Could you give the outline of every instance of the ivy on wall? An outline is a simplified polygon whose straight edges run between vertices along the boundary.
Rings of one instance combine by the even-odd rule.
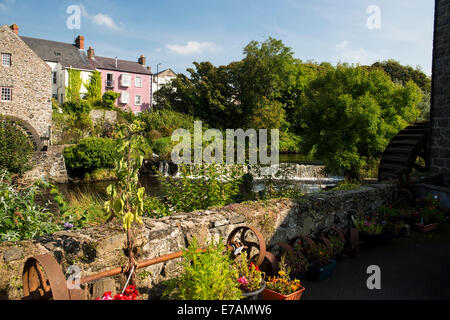
[[[67,69],[68,75],[68,85],[66,88],[66,97],[67,101],[73,102],[74,100],[79,99],[80,99],[80,92],[82,84],[81,72],[80,70],[72,69]]]
[[[101,92],[102,88],[102,82],[101,73],[97,71],[93,71],[90,75],[90,77],[89,82],[85,84],[85,85],[87,92],[86,97],[87,95],[87,99],[94,100],[101,100],[102,98]]]

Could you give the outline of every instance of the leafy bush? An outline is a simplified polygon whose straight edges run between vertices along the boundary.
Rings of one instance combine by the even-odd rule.
[[[0,168],[6,169],[11,173],[22,174],[31,168],[31,160],[34,150],[34,146],[26,134],[14,123],[7,120],[2,120],[0,117]]]
[[[68,101],[64,102],[62,107],[64,112],[68,113],[69,114],[89,114],[92,109],[91,105],[88,101],[80,99],[77,98],[72,101]]]
[[[169,157],[171,153],[173,145],[173,142],[171,141],[171,137],[165,137],[163,138],[156,139],[154,140],[150,140],[150,144],[152,148],[153,152],[154,152],[161,157]]]
[[[180,178],[168,177],[163,176],[158,170],[159,179],[162,193],[167,199],[171,208],[176,212],[187,212],[204,209],[215,206],[222,206],[233,203],[239,194],[239,186],[242,180],[242,167],[238,166],[239,165],[224,167],[214,164],[204,164],[190,167],[183,164],[179,165]]]
[[[64,150],[64,156],[67,168],[75,175],[80,176],[87,172],[91,172],[96,169],[103,168],[110,168],[114,167],[114,157],[113,159],[115,144],[115,140],[104,138],[84,138],[77,145],[69,147]]]
[[[115,103],[118,98],[120,95],[119,93],[112,91],[107,91],[103,94],[102,99],[103,108],[107,110],[113,110],[115,106]]]
[[[40,189],[37,184],[24,188],[19,188],[13,185],[11,179],[5,170],[0,172],[0,241],[15,241],[35,238],[43,235],[52,233],[62,229],[56,222],[52,213],[42,206],[36,203],[35,198],[40,193]]]
[[[178,277],[167,282],[168,287],[164,293],[164,295],[177,300],[239,300],[243,295],[238,287],[238,282],[234,280],[231,266],[232,262],[228,251],[223,251],[225,250],[221,239],[215,244],[212,240],[208,245],[205,252],[199,252],[195,237],[191,242],[187,250],[185,250],[181,264],[183,268],[181,273]]]
[[[157,197],[149,196],[151,197],[146,197],[144,200],[144,216],[152,218],[160,218],[171,215],[172,213],[167,205],[164,203]]]

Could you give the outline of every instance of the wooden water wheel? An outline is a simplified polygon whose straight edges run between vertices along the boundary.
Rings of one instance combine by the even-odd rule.
[[[378,175],[378,181],[389,180],[394,180],[407,181],[413,169],[420,171],[425,171],[425,167],[421,166],[416,163],[417,158],[420,157],[425,160],[428,147],[429,125],[429,121],[423,121],[408,126],[402,130],[392,139],[383,153],[379,166]]]

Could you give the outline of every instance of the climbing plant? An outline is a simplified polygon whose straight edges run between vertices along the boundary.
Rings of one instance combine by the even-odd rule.
[[[87,91],[86,97],[91,100],[97,101],[102,99],[101,91],[102,87],[102,82],[101,73],[97,71],[93,71],[90,75],[90,77],[89,82],[85,84],[85,85]]]
[[[75,100],[80,98],[80,92],[82,84],[81,71],[79,70],[73,69],[69,69],[67,70],[68,74],[68,85],[66,88],[66,99],[71,102]]]

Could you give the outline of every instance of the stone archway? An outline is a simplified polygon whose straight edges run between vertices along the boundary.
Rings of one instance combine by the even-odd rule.
[[[40,138],[39,135],[34,127],[29,123],[25,120],[22,119],[18,117],[5,115],[0,115],[0,120],[3,120],[13,122],[19,126],[24,132],[32,142],[34,147],[35,152],[40,152],[43,148],[43,146]]]

